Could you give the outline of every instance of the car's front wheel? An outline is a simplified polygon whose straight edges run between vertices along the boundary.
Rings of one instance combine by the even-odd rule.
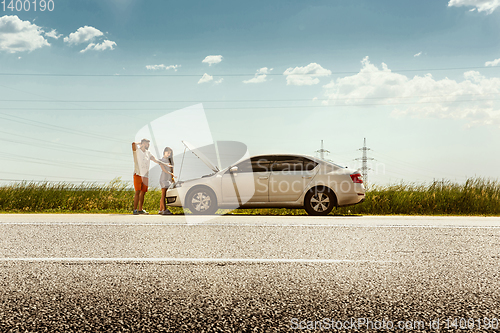
[[[307,193],[305,197],[304,208],[309,215],[313,215],[320,216],[328,215],[332,210],[336,204],[335,201],[335,197],[332,191],[327,188],[314,188]]]
[[[190,191],[186,197],[186,201],[187,207],[193,214],[199,215],[203,214],[210,215],[214,214],[218,208],[217,199],[214,192],[210,189],[205,187],[198,187]]]

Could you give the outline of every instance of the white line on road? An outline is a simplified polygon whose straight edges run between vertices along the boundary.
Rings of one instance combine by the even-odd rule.
[[[470,229],[496,229],[500,228],[498,225],[493,226],[475,225],[427,225],[423,224],[419,225],[401,224],[390,225],[378,224],[255,224],[233,223],[193,223],[189,224],[181,223],[103,223],[81,222],[4,222],[0,222],[0,226],[7,225],[15,225],[56,226],[166,226],[172,226],[195,227],[203,226],[210,227],[348,227],[371,228],[447,228]]]
[[[340,259],[297,259],[275,258],[80,258],[76,257],[70,258],[55,258],[51,257],[41,258],[31,257],[33,258],[0,258],[0,262],[62,262],[66,263],[77,262],[86,262],[90,263],[103,262],[134,263],[167,263],[171,262],[176,263],[395,263],[395,261],[358,260]]]

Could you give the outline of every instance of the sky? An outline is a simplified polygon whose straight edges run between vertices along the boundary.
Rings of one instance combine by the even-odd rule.
[[[237,141],[246,144],[249,154],[293,153],[317,156],[323,140],[328,159],[343,166],[360,169],[361,148],[366,137],[370,169],[367,179],[371,184],[426,183],[443,179],[462,183],[469,177],[499,179],[500,173],[500,0],[432,0],[408,1],[390,0],[314,1],[292,0],[253,1],[80,0],[31,1],[29,8],[7,0],[0,8],[0,182],[37,181],[106,183],[118,177],[131,182],[133,171],[131,143],[144,127],[170,114],[162,134],[173,148],[193,135],[188,119],[174,112],[202,104],[213,141]],[[174,148],[177,160],[182,149]]]

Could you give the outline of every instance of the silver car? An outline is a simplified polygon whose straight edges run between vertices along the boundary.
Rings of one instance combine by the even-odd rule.
[[[171,185],[167,192],[167,205],[171,206],[188,208],[193,214],[213,214],[220,208],[226,209],[247,208],[294,208],[305,209],[309,215],[328,215],[334,207],[340,207],[361,203],[365,198],[365,191],[360,173],[354,170],[342,167],[330,162],[309,156],[290,154],[280,154],[260,155],[245,159],[222,170],[218,170],[208,159],[199,152],[193,151],[196,155],[212,169],[213,173],[200,178],[184,181],[179,181]]]

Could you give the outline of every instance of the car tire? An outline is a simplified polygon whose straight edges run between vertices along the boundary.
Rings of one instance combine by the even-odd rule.
[[[309,190],[305,197],[304,204],[304,208],[309,215],[318,216],[324,216],[329,214],[336,205],[336,201],[335,196],[331,190],[327,188],[316,188]]]
[[[218,209],[217,199],[215,194],[212,190],[207,187],[196,187],[190,191],[186,197],[186,205],[188,209],[193,213],[191,214],[200,215],[204,214],[207,215],[211,215],[215,213]]]

